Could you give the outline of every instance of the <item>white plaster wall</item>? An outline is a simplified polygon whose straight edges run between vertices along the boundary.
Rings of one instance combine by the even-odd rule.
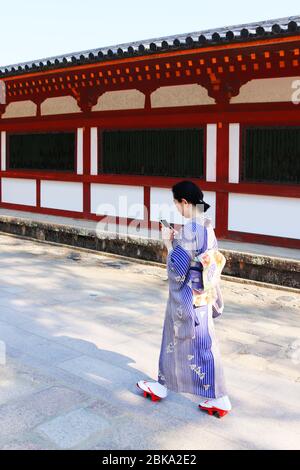
[[[216,166],[217,160],[216,162],[217,154],[217,124],[207,124],[206,137],[206,181],[216,181]]]
[[[165,188],[151,188],[150,193],[150,221],[158,221],[161,219],[165,219],[170,222],[178,224],[183,224],[187,222],[187,219],[186,219],[180,215],[173,201],[173,195],[171,189]],[[205,214],[211,217],[212,221],[213,227],[215,227],[215,208],[216,196],[214,192],[208,191],[203,191],[204,201],[211,205],[211,206]]]
[[[78,128],[77,131],[77,174],[83,174],[83,128]]]
[[[71,96],[64,96],[62,97],[56,97],[48,98],[41,103],[41,115],[56,115],[70,113],[77,113],[81,112],[81,110],[77,103],[76,99]]]
[[[104,184],[91,184],[91,213],[123,217],[143,220],[144,216],[144,187],[124,185]]]
[[[83,187],[82,183],[74,182],[48,181],[41,181],[41,207],[80,212],[84,211],[83,210]]]
[[[239,95],[232,97],[230,103],[274,102],[291,102],[293,99],[293,95],[295,92],[295,87],[297,80],[298,82],[297,88],[299,89],[299,84],[300,76],[295,76],[293,77],[265,78],[252,80],[241,87]]]
[[[25,205],[36,206],[36,180],[32,179],[14,178],[2,178],[1,182],[2,186],[2,202]]]
[[[90,148],[91,162],[91,174],[93,175],[97,175],[98,173],[98,130],[96,127],[92,127],[90,131],[91,133],[90,138],[90,142],[91,150]]]
[[[137,89],[133,89],[131,90],[122,90],[110,91],[106,92],[98,98],[97,104],[92,107],[92,111],[110,110],[129,109],[135,109],[144,108],[145,99],[145,95]]]
[[[2,131],[0,136],[1,140],[1,171],[6,171],[6,132],[4,131]]]
[[[239,183],[239,168],[240,146],[240,123],[230,123],[229,126],[229,183]]]
[[[28,117],[32,116],[36,116],[37,110],[37,105],[33,102],[30,100],[23,100],[25,101],[12,102],[7,105],[5,112],[1,117],[2,119],[9,118]]]
[[[215,104],[215,100],[208,95],[207,90],[203,86],[196,84],[187,84],[185,85],[179,85],[165,86],[161,87],[154,91],[151,95],[151,105],[153,108],[160,107],[185,106]]]
[[[236,231],[299,239],[300,237],[300,198],[294,198],[245,194],[241,194],[229,193],[229,215],[228,226],[229,230]]]

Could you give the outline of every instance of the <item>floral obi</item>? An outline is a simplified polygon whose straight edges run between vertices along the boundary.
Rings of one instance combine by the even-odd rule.
[[[190,283],[193,293],[193,305],[196,307],[210,303],[214,303],[217,298],[217,292],[216,287],[220,279],[221,273],[225,264],[226,260],[222,253],[215,249],[207,249],[205,252],[195,256],[191,263],[190,271],[191,279]]]

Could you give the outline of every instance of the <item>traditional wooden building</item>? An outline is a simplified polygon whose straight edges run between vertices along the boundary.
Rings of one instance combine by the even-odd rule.
[[[85,219],[100,220],[99,205],[108,202],[116,206],[117,222],[121,224],[136,219],[143,227],[157,226],[159,215],[158,205],[171,203],[169,188],[177,181],[187,178],[199,184],[211,206],[210,211],[218,238],[300,248],[300,16],[273,20],[140,41],[4,67],[0,68],[1,92],[0,117],[1,145],[1,207]],[[148,208],[134,213],[126,206],[118,206],[119,195],[126,196],[128,204]]]

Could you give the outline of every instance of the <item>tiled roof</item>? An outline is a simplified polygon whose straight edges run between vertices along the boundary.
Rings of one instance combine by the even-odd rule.
[[[27,62],[0,67],[0,78],[11,75],[20,75],[30,71],[36,71],[62,68],[78,64],[102,62],[108,60],[130,57],[143,56],[177,50],[186,50],[197,47],[220,44],[247,42],[259,39],[267,39],[273,37],[281,37],[298,34],[300,35],[300,15],[251,23],[236,25],[169,36],[148,39],[127,43],[120,44],[45,58]]]

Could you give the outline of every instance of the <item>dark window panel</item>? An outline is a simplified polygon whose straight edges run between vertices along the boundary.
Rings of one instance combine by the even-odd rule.
[[[60,171],[66,171],[75,172],[75,132],[50,132],[48,133],[16,134],[10,134],[8,137],[8,155],[9,169],[39,170]]]
[[[204,131],[202,127],[201,129],[174,129],[115,131],[103,131],[102,135],[102,173],[156,176],[189,177],[203,177],[204,145]],[[101,171],[99,161],[99,172]],[[99,146],[101,142],[99,138]]]
[[[242,181],[257,182],[284,183],[296,184],[300,183],[300,127],[260,127],[258,128],[250,127],[244,129],[243,136],[243,161],[241,177]]]

